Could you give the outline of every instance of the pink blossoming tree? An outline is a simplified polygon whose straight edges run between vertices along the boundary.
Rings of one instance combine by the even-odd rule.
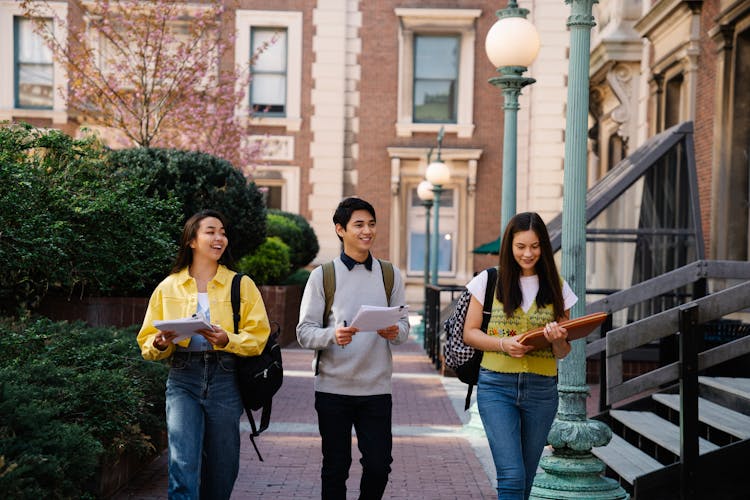
[[[234,42],[234,28],[229,24],[223,1],[211,0],[200,4],[169,0],[69,0],[69,19],[53,18],[53,23],[68,29],[63,40],[55,37],[49,19],[52,11],[47,0],[22,0],[24,15],[35,20],[36,30],[51,49],[55,58],[67,70],[68,86],[66,98],[68,109],[81,123],[114,129],[123,140],[121,146],[165,147],[206,152],[225,159],[249,174],[248,167],[258,155],[260,145],[246,141],[250,134],[250,113],[245,98],[250,79],[249,66],[237,69],[229,56]],[[254,58],[266,47],[260,47]]]

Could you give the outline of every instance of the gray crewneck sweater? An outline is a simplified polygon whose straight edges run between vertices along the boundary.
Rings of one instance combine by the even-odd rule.
[[[357,265],[350,271],[338,256],[334,261],[336,288],[327,327],[322,327],[325,302],[322,267],[317,267],[310,275],[302,298],[299,323],[296,330],[299,343],[304,348],[321,350],[319,373],[315,381],[315,391],[344,395],[374,395],[391,393],[392,358],[391,345],[405,342],[409,332],[408,318],[402,318],[399,322],[398,338],[391,343],[374,332],[359,331],[353,336],[352,342],[343,348],[335,343],[335,327],[351,321],[361,305],[386,306],[387,302],[380,264],[377,259],[373,259],[372,271],[368,271],[364,265]],[[392,306],[405,305],[405,288],[399,271],[394,265],[394,284],[390,302]]]

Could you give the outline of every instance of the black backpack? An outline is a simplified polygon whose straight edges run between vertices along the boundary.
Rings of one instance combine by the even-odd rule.
[[[281,349],[278,343],[279,327],[275,322],[276,327],[270,335],[264,349],[260,355],[247,357],[237,356],[237,371],[238,383],[243,403],[252,431],[250,437],[254,448],[260,460],[264,461],[253,438],[269,427],[272,404],[272,398],[282,385],[283,379],[283,370]],[[231,300],[233,312],[234,332],[237,333],[240,317],[240,285],[242,274],[238,273],[233,277],[231,292]],[[260,427],[256,428],[252,412],[262,409]]]
[[[444,327],[446,334],[446,341],[444,351],[445,364],[455,371],[458,379],[469,385],[465,402],[465,411],[469,408],[474,385],[478,383],[478,378],[483,352],[465,344],[463,340],[464,323],[472,295],[468,290],[464,290],[458,298],[454,311],[444,323]],[[493,297],[497,279],[497,270],[494,266],[487,269],[488,277],[483,308],[483,316],[481,330],[486,333],[492,310]]]

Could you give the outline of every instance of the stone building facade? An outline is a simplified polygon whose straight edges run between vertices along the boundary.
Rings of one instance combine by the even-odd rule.
[[[254,47],[273,33],[280,39],[260,66],[247,100],[260,106],[253,119],[255,137],[266,141],[265,156],[253,173],[258,184],[268,189],[268,205],[304,215],[314,227],[322,245],[317,263],[334,257],[341,250],[331,224],[331,213],[342,196],[359,195],[371,201],[377,209],[380,230],[374,253],[395,262],[405,274],[411,299],[421,298],[425,240],[425,211],[415,194],[441,127],[446,131],[440,155],[452,171],[440,211],[440,283],[464,284],[474,272],[494,263],[497,257],[474,254],[472,249],[499,236],[503,117],[501,92],[486,81],[496,73],[484,54],[484,39],[502,3],[486,0],[380,1],[346,0],[238,0],[228,15],[236,33],[234,63],[248,62]],[[748,189],[748,51],[750,2],[746,0],[602,0],[593,7],[597,24],[592,33],[591,57],[589,185],[593,185],[626,155],[658,133],[681,121],[693,120],[702,229],[708,258],[747,259],[750,245]],[[571,8],[562,0],[519,1],[540,33],[541,52],[526,74],[537,81],[522,91],[518,116],[517,210],[536,210],[548,221],[562,208],[569,33],[565,24]],[[80,125],[69,117],[65,108],[66,75],[34,41],[16,1],[0,1],[0,118],[65,129],[73,135]],[[44,82],[25,81],[18,71],[25,64],[45,66]],[[64,18],[70,8],[65,0],[49,3]]]

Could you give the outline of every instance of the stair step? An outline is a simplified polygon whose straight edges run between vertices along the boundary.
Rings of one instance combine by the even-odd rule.
[[[741,439],[746,439],[750,438],[750,417],[702,398],[699,398],[698,402],[699,418],[701,422]],[[680,398],[679,394],[653,394],[652,398],[662,404],[676,411],[680,412]]]
[[[622,478],[630,484],[634,483],[635,478],[665,467],[661,463],[629,443],[618,435],[613,434],[611,441],[605,446],[592,448],[591,452]]]
[[[750,379],[746,378],[718,377],[713,377],[699,376],[699,383],[745,399],[750,400]]]
[[[631,429],[669,451],[678,456],[680,455],[680,436],[679,427],[664,419],[650,412],[615,410],[611,410],[609,415]],[[718,445],[699,437],[699,453],[702,454],[717,449]]]

